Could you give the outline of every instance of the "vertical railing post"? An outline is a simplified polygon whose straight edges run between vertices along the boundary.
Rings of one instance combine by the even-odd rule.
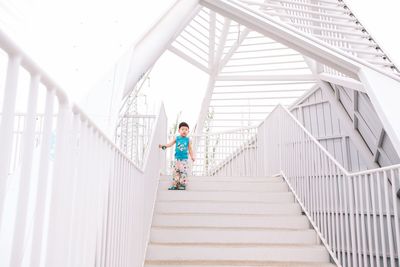
[[[79,114],[73,110],[72,117],[72,127],[70,137],[68,142],[69,146],[70,160],[70,164],[68,168],[69,172],[68,176],[65,178],[71,180],[71,189],[70,198],[68,206],[68,213],[70,213],[69,217],[70,217],[68,230],[69,234],[68,239],[65,241],[68,242],[68,266],[74,266],[75,252],[75,248],[77,244],[76,240],[77,226],[76,206],[81,204],[77,203],[78,195],[78,188],[80,185],[80,181],[78,177],[79,163],[81,159],[82,153],[80,134],[81,130],[81,120]]]
[[[18,81],[20,64],[22,59],[20,55],[10,55],[8,63],[3,101],[3,105],[0,129],[0,199],[0,229],[2,222],[2,213],[6,190],[5,191],[11,157],[13,140],[14,120],[16,101]]]
[[[69,110],[67,101],[57,96],[59,103],[59,107],[57,119],[56,140],[56,145],[54,166],[52,178],[52,183],[50,203],[47,245],[46,266],[66,266],[67,262],[66,256],[68,253],[68,244],[64,244],[66,237],[66,222],[69,218],[65,218],[65,198],[70,196],[64,192],[69,189],[64,187],[65,183],[64,179],[65,165],[66,160],[65,149],[68,144],[66,144],[66,133],[68,122],[68,114]]]
[[[283,153],[282,141],[283,129],[282,127],[283,113],[280,113],[280,115],[278,121],[279,137],[279,141],[278,145],[279,149],[279,173],[282,169],[282,151]]]
[[[13,267],[21,266],[24,252],[24,241],[26,230],[26,223],[28,202],[30,193],[30,184],[32,175],[31,172],[33,151],[34,147],[36,113],[37,99],[40,76],[36,74],[31,76],[31,81],[28,101],[27,115],[25,119],[25,128],[23,136],[22,151],[22,157],[21,172],[17,205],[15,225],[13,239],[11,260],[10,263]]]
[[[43,243],[43,234],[45,222],[44,221],[47,196],[47,190],[49,171],[49,167],[51,144],[50,142],[52,134],[53,122],[53,113],[55,93],[55,89],[48,89],[46,92],[46,97],[43,131],[41,142],[37,189],[35,210],[34,211],[34,220],[32,244],[36,244],[32,248],[31,253],[30,266],[36,267],[41,265],[41,259]]]

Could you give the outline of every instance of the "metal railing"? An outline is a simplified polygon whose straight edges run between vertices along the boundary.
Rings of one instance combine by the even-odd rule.
[[[26,118],[27,120],[27,113],[15,113],[14,124],[14,129],[12,135],[13,135],[12,152],[8,174],[9,175],[13,174],[17,169],[18,165],[21,161],[21,148],[23,141],[23,137],[24,129],[27,124]],[[34,147],[39,147],[43,126],[44,118],[44,114],[36,114],[35,118],[35,122],[36,126],[34,132]],[[2,117],[2,115],[0,112],[0,122]]]
[[[225,176],[247,176],[255,174],[257,167],[256,151],[257,141],[256,139],[257,127],[248,127],[234,130],[204,135],[193,135],[193,141],[194,149],[196,152],[196,160],[193,165],[192,172],[194,176],[212,176],[216,175]]]
[[[5,85],[0,130],[0,247],[5,248],[0,251],[0,265],[16,267],[21,266],[139,266],[143,264],[149,232],[160,170],[166,164],[156,145],[165,142],[166,122],[165,112],[162,107],[154,125],[148,149],[145,153],[143,168],[139,168],[75,105],[69,102],[67,96],[53,80],[43,71],[6,36],[0,30],[0,48],[9,56]],[[20,70],[26,70],[31,79],[22,136],[15,128],[18,122],[18,117],[15,113]],[[45,102],[43,121],[38,126],[37,111],[41,102]],[[38,91],[42,89],[46,99],[40,99]],[[41,133],[38,144],[35,144],[38,128]],[[18,155],[15,169],[13,163],[13,155]],[[17,142],[21,145],[13,146]]]
[[[147,149],[151,140],[150,139],[156,117],[155,115],[142,115],[138,114],[136,115],[125,115],[121,118],[119,123],[116,128],[115,142],[118,146],[137,166],[142,167],[144,162],[144,156]]]
[[[399,266],[400,246],[400,201],[398,197],[398,192],[400,185],[400,165],[350,174],[337,162],[315,138],[301,125],[289,111],[282,106],[278,106],[258,128],[258,158],[264,163],[259,165],[260,174],[267,175],[281,174],[285,178],[294,194],[336,262],[342,266]]]
[[[240,129],[208,134],[190,136],[196,157],[195,162],[190,162],[190,167],[191,175],[196,176],[213,176],[217,175],[224,176],[249,176],[255,174],[257,169],[256,149],[257,143],[256,137],[257,127],[249,127]],[[167,155],[168,159],[167,174],[172,174],[171,169],[173,165],[175,149],[171,149]]]

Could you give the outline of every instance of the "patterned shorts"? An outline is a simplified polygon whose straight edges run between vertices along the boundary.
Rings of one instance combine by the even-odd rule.
[[[173,171],[173,186],[186,185],[187,181],[188,171],[189,169],[188,160],[177,160],[174,162]]]

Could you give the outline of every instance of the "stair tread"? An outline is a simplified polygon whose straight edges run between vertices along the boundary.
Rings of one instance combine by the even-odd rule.
[[[258,202],[245,202],[239,201],[235,202],[227,201],[208,201],[210,200],[198,201],[188,200],[183,203],[180,201],[161,200],[156,203],[159,204],[170,204],[181,203],[181,206],[187,206],[190,204],[198,204],[197,206],[201,207],[202,206],[206,206],[211,204],[213,205],[228,206],[226,205],[233,206],[238,206],[242,204],[248,206],[255,206],[276,207],[283,206],[281,207],[290,206],[299,206],[299,204],[295,202],[283,203],[274,203],[266,202],[268,203]]]
[[[163,203],[178,202],[182,204],[182,205],[186,205],[188,203],[199,203],[201,204],[218,203],[237,204],[244,203],[242,204],[256,205],[260,204],[271,205],[299,205],[295,202],[287,203],[267,203],[259,202],[261,203],[256,202],[240,201],[226,201],[206,200],[201,200],[203,201],[195,200],[188,200],[183,204],[181,201],[177,200],[160,200],[156,202],[159,203]]]
[[[223,227],[246,228],[250,227],[255,228],[264,228],[305,229],[309,229],[310,227],[309,221],[305,215],[278,215],[274,216],[268,215],[258,215],[254,216],[252,215],[230,214],[196,214],[198,213],[186,214],[182,213],[178,214],[165,214],[155,213],[153,219],[153,226],[190,227],[196,226],[197,227]]]
[[[262,193],[266,194],[271,193],[285,193],[290,191],[287,188],[283,189],[275,189],[275,191],[264,191],[266,192],[260,191],[255,191],[243,189],[234,189],[218,190],[218,188],[209,190],[207,189],[191,189],[189,183],[186,189],[187,190],[168,190],[168,188],[160,188],[161,191],[171,192],[175,192],[185,194],[184,192],[203,192],[201,193],[207,192],[211,192],[222,193],[226,192],[243,193]]]
[[[252,267],[256,266],[261,267],[332,267],[337,266],[331,263],[319,262],[282,262],[260,261],[208,261],[203,260],[201,261],[164,261],[150,260],[145,262],[145,266],[150,267],[172,266],[195,267],[207,266],[210,267],[224,267],[228,266],[245,267]]]
[[[156,229],[175,230],[183,230],[181,231],[201,230],[230,231],[234,230],[241,231],[294,231],[292,232],[307,231],[314,232],[314,230],[308,228],[306,229],[281,228],[259,227],[223,227],[217,226],[219,227],[209,226],[152,226],[152,229]]]
[[[296,243],[290,244],[279,244],[257,243],[228,243],[224,242],[216,243],[202,243],[198,242],[194,243],[162,242],[150,242],[149,244],[150,246],[165,247],[171,247],[169,246],[178,247],[192,247],[215,248],[221,247],[228,248],[255,248],[259,247],[264,248],[306,248],[319,250],[326,249],[322,245],[316,244],[300,244]]]
[[[270,244],[248,243],[244,244],[240,243],[196,243],[190,244],[166,243],[150,243],[147,252],[147,260],[154,260],[221,260],[242,261],[250,259],[260,261],[282,261],[286,262],[295,261],[320,262],[329,262],[329,255],[324,246],[312,244]]]
[[[277,176],[189,176],[189,179],[226,179],[230,180],[241,179],[276,179],[283,180],[281,177]],[[162,175],[161,174],[160,179],[171,179],[171,175]]]
[[[229,178],[205,178],[189,177],[188,180],[190,182],[238,182],[259,183],[284,183],[284,179],[272,178],[265,178],[267,179],[259,178],[237,178],[233,179]],[[161,182],[168,182],[172,180],[171,176],[168,178],[160,179]]]
[[[208,212],[210,213],[204,212],[206,213],[188,212],[177,213],[171,212],[162,212],[158,211],[154,213],[156,214],[154,215],[176,216],[218,216],[225,217],[230,216],[235,217],[239,216],[254,217],[264,217],[268,219],[269,218],[285,218],[296,217],[294,218],[300,217],[304,217],[305,215],[284,214],[275,215],[267,214],[241,214],[231,213],[233,214],[226,213],[222,214],[220,213],[216,213]]]

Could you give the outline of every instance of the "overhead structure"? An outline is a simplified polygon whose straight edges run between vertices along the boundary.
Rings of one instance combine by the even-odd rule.
[[[258,125],[273,109],[278,103],[290,108],[309,130],[321,128],[334,121],[339,121],[336,127],[316,133],[316,137],[325,141],[327,149],[339,139],[344,140],[340,153],[348,153],[340,161],[350,169],[356,170],[398,163],[400,151],[400,122],[396,117],[396,101],[392,96],[400,93],[400,72],[343,1],[331,0],[270,0],[262,1],[240,0],[204,0],[200,1],[177,1],[166,15],[137,46],[137,54],[144,58],[153,58],[152,62],[133,61],[132,69],[136,69],[135,75],[143,73],[149,69],[166,48],[209,75],[209,81],[196,128],[196,133],[212,133]],[[157,28],[165,30],[157,46],[160,49],[152,50],[144,44],[161,32]],[[169,21],[167,17],[177,10],[186,10],[186,14]],[[312,119],[310,109],[321,110],[322,103],[328,103],[324,110],[330,114],[317,113]],[[128,91],[140,76],[131,76],[127,87]],[[354,149],[357,155],[350,153]],[[311,116],[309,120],[303,116]]]

